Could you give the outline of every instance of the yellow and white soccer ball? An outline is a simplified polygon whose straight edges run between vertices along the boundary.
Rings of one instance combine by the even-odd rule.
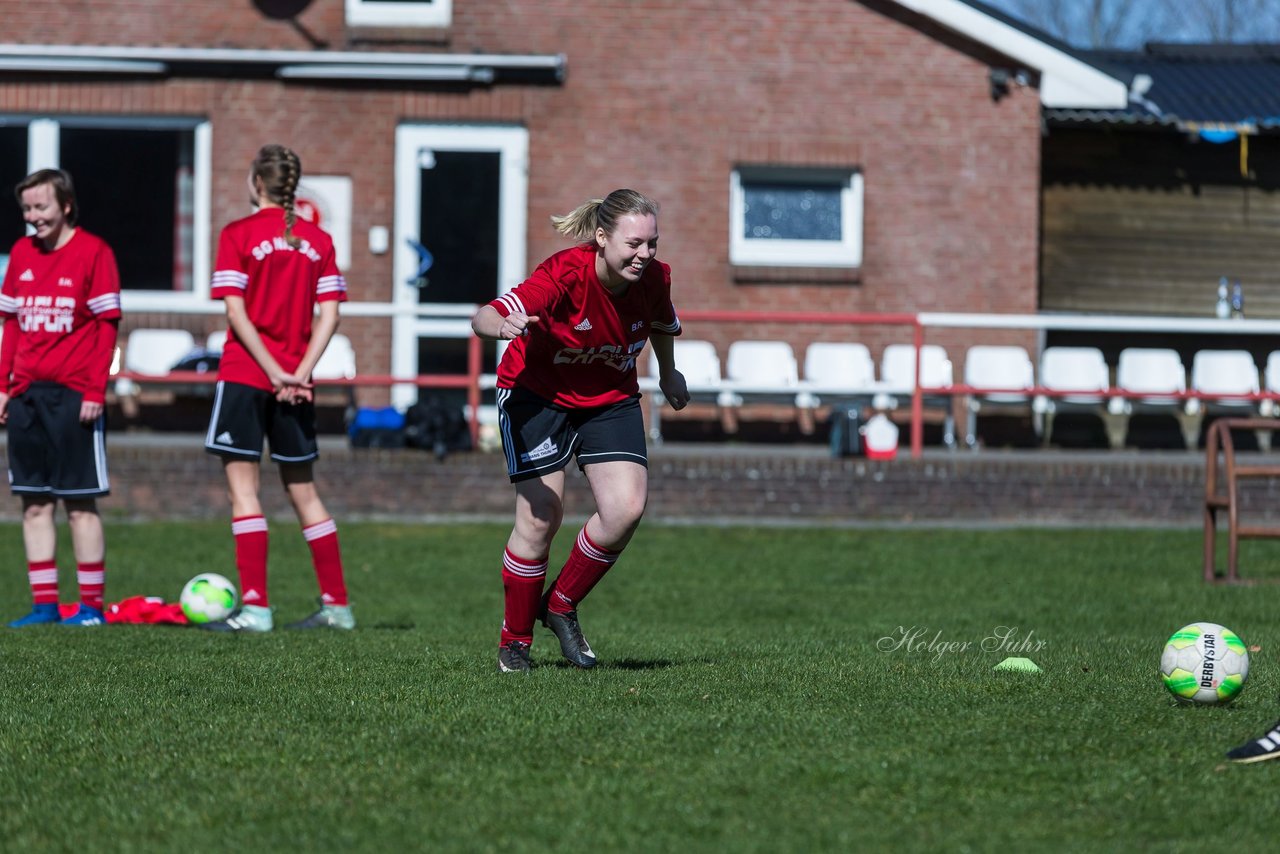
[[[1230,703],[1241,691],[1248,677],[1249,659],[1247,646],[1234,632],[1216,623],[1196,622],[1183,627],[1171,636],[1165,646],[1161,660],[1161,673],[1165,686],[1180,702],[1213,705]]]

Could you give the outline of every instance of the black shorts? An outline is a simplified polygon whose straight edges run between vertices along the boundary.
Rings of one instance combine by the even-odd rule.
[[[312,402],[290,404],[278,402],[273,393],[242,384],[220,381],[216,385],[213,408],[205,441],[205,450],[228,459],[261,460],[264,436],[269,442],[271,459],[284,464],[307,463],[318,457],[315,422],[315,408]]]
[[[523,389],[497,388],[497,402],[500,427],[510,480],[515,483],[565,469],[571,456],[575,456],[580,468],[593,463],[617,461],[634,462],[648,467],[643,420],[638,396],[616,404],[588,409],[570,409],[556,405]]]
[[[109,494],[105,439],[105,415],[88,424],[81,423],[79,417],[83,395],[79,392],[56,383],[40,382],[10,400],[8,407],[8,460],[11,491],[17,495],[47,495],[63,498],[94,498]]]

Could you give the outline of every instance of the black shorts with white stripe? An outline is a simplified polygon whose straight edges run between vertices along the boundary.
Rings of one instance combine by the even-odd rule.
[[[518,387],[513,389],[497,388],[499,423],[510,479],[513,483],[538,477],[564,469],[574,456],[580,468],[595,463],[619,461],[633,462],[647,467],[647,455],[642,414],[638,395],[616,404],[584,409],[566,409]]]
[[[57,383],[37,382],[9,401],[7,422],[9,471],[11,490],[15,495],[47,495],[59,498],[94,498],[109,495],[105,435],[105,414],[88,423],[82,423],[79,418],[83,397],[82,393]]]
[[[318,458],[315,410],[313,402],[291,404],[278,402],[271,392],[243,384],[221,381],[216,384],[213,408],[204,446],[208,452],[230,459],[261,460],[264,437],[269,441],[271,459],[282,464],[308,463]]]

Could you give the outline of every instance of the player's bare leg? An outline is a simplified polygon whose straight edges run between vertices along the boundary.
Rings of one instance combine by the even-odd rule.
[[[647,505],[647,468],[637,463],[615,461],[588,465],[584,470],[596,502],[597,511],[588,521],[585,529],[594,543],[612,551],[620,551],[628,544],[638,527]]]
[[[563,495],[565,484],[565,474],[563,470],[534,479],[522,481],[515,484],[516,498],[515,524],[506,547],[517,555],[530,558],[546,555],[563,519]]]
[[[26,555],[29,562],[54,560],[56,549],[56,525],[55,521],[56,499],[45,496],[23,496],[23,538]]]

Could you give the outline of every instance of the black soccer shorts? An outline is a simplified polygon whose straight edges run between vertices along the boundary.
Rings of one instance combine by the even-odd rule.
[[[574,456],[580,468],[593,463],[620,461],[634,462],[648,467],[643,419],[638,396],[616,404],[586,409],[570,409],[556,405],[521,388],[508,389],[498,388],[497,395],[499,421],[510,481],[514,483],[542,476],[565,468]]]
[[[219,381],[216,385],[213,408],[205,441],[206,451],[225,458],[256,461],[261,459],[264,436],[269,442],[271,459],[282,464],[306,463],[319,458],[314,403],[310,402],[291,404],[278,402],[271,392],[238,383]]]
[[[84,395],[58,383],[37,382],[9,401],[7,426],[9,475],[12,493],[18,495],[48,495],[59,498],[95,498],[109,494],[105,439],[106,424],[104,415],[87,424],[78,420]]]

